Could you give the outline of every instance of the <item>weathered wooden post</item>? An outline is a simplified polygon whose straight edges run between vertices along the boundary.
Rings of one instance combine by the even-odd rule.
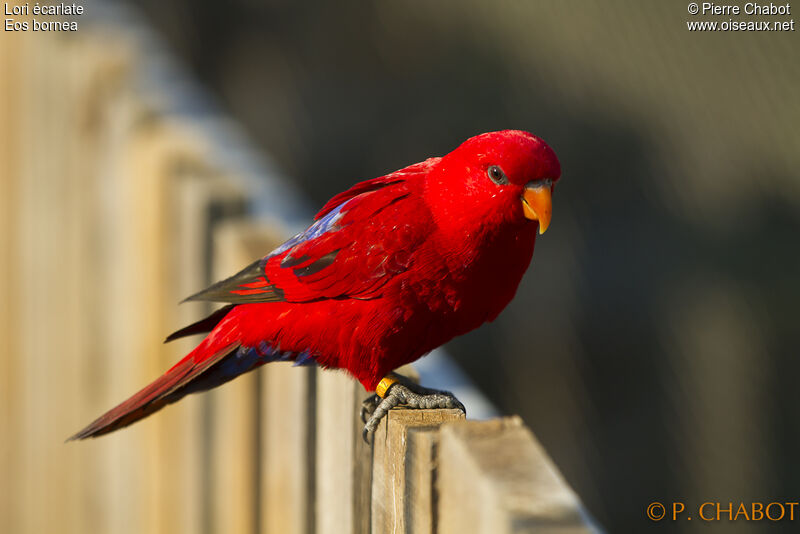
[[[443,422],[463,420],[464,414],[458,410],[414,410],[394,409],[382,420],[374,434],[372,496],[372,534],[403,532],[432,534],[434,532],[436,449],[438,438],[438,428]]]
[[[316,500],[316,533],[321,534],[353,533],[360,534],[369,532],[371,451],[361,438],[362,425],[356,416],[362,401],[367,395],[362,386],[341,371],[321,371],[317,377]]]

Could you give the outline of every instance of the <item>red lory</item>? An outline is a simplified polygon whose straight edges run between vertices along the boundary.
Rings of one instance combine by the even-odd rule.
[[[227,303],[209,316],[168,336],[167,341],[193,334],[209,332],[200,344],[162,376],[70,438],[92,438],[125,427],[192,393],[211,389],[266,363],[281,361],[345,370],[376,394],[366,400],[362,412],[366,437],[390,408],[401,405],[413,408],[465,408],[451,393],[418,386],[393,373],[396,368],[414,361],[440,345],[495,318],[511,300],[532,258],[537,233],[544,233],[551,220],[551,195],[562,171],[555,153],[543,140],[525,131],[505,130],[473,136],[444,157],[434,157],[378,178],[359,183],[325,203],[310,227],[234,275],[186,299]]]

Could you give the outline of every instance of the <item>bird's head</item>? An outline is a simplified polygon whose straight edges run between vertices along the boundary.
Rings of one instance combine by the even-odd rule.
[[[561,174],[560,164],[553,150],[541,139],[525,131],[511,130],[485,133],[468,139],[453,151],[442,158],[428,184],[428,194],[436,208],[435,216],[444,224],[469,228],[473,224],[527,224],[538,223],[539,233],[544,233],[550,222],[552,210],[551,200],[553,189]]]

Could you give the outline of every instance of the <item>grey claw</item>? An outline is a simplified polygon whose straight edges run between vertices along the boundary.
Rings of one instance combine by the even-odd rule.
[[[408,385],[399,382],[392,385],[388,390],[383,399],[374,394],[363,401],[361,411],[361,417],[365,424],[361,437],[369,444],[369,435],[374,432],[382,418],[393,408],[399,405],[403,405],[410,408],[423,409],[450,408],[458,409],[466,415],[465,407],[452,393],[445,391],[440,391],[426,388],[409,383]]]
[[[368,420],[382,399],[376,394],[373,394],[363,400],[360,412],[360,417],[363,423],[367,423]]]

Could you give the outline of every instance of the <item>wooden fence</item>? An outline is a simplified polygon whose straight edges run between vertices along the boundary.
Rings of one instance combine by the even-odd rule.
[[[164,335],[208,311],[203,303],[176,304],[184,297],[266,253],[295,227],[291,201],[265,194],[263,184],[282,191],[269,166],[249,165],[245,142],[230,134],[231,124],[217,115],[177,112],[173,85],[186,82],[154,67],[166,58],[149,43],[143,29],[82,20],[80,31],[69,35],[40,33],[4,34],[0,45],[0,343],[0,531],[11,533],[197,533],[588,532],[598,531],[537,441],[518,418],[464,422],[456,411],[393,410],[377,430],[372,448],[362,443],[357,412],[365,391],[345,374],[274,363],[207,394],[191,396],[132,427],[97,440],[64,444],[64,438],[163,372],[192,347],[193,339],[162,346]],[[271,216],[253,217],[258,201],[272,206]]]

